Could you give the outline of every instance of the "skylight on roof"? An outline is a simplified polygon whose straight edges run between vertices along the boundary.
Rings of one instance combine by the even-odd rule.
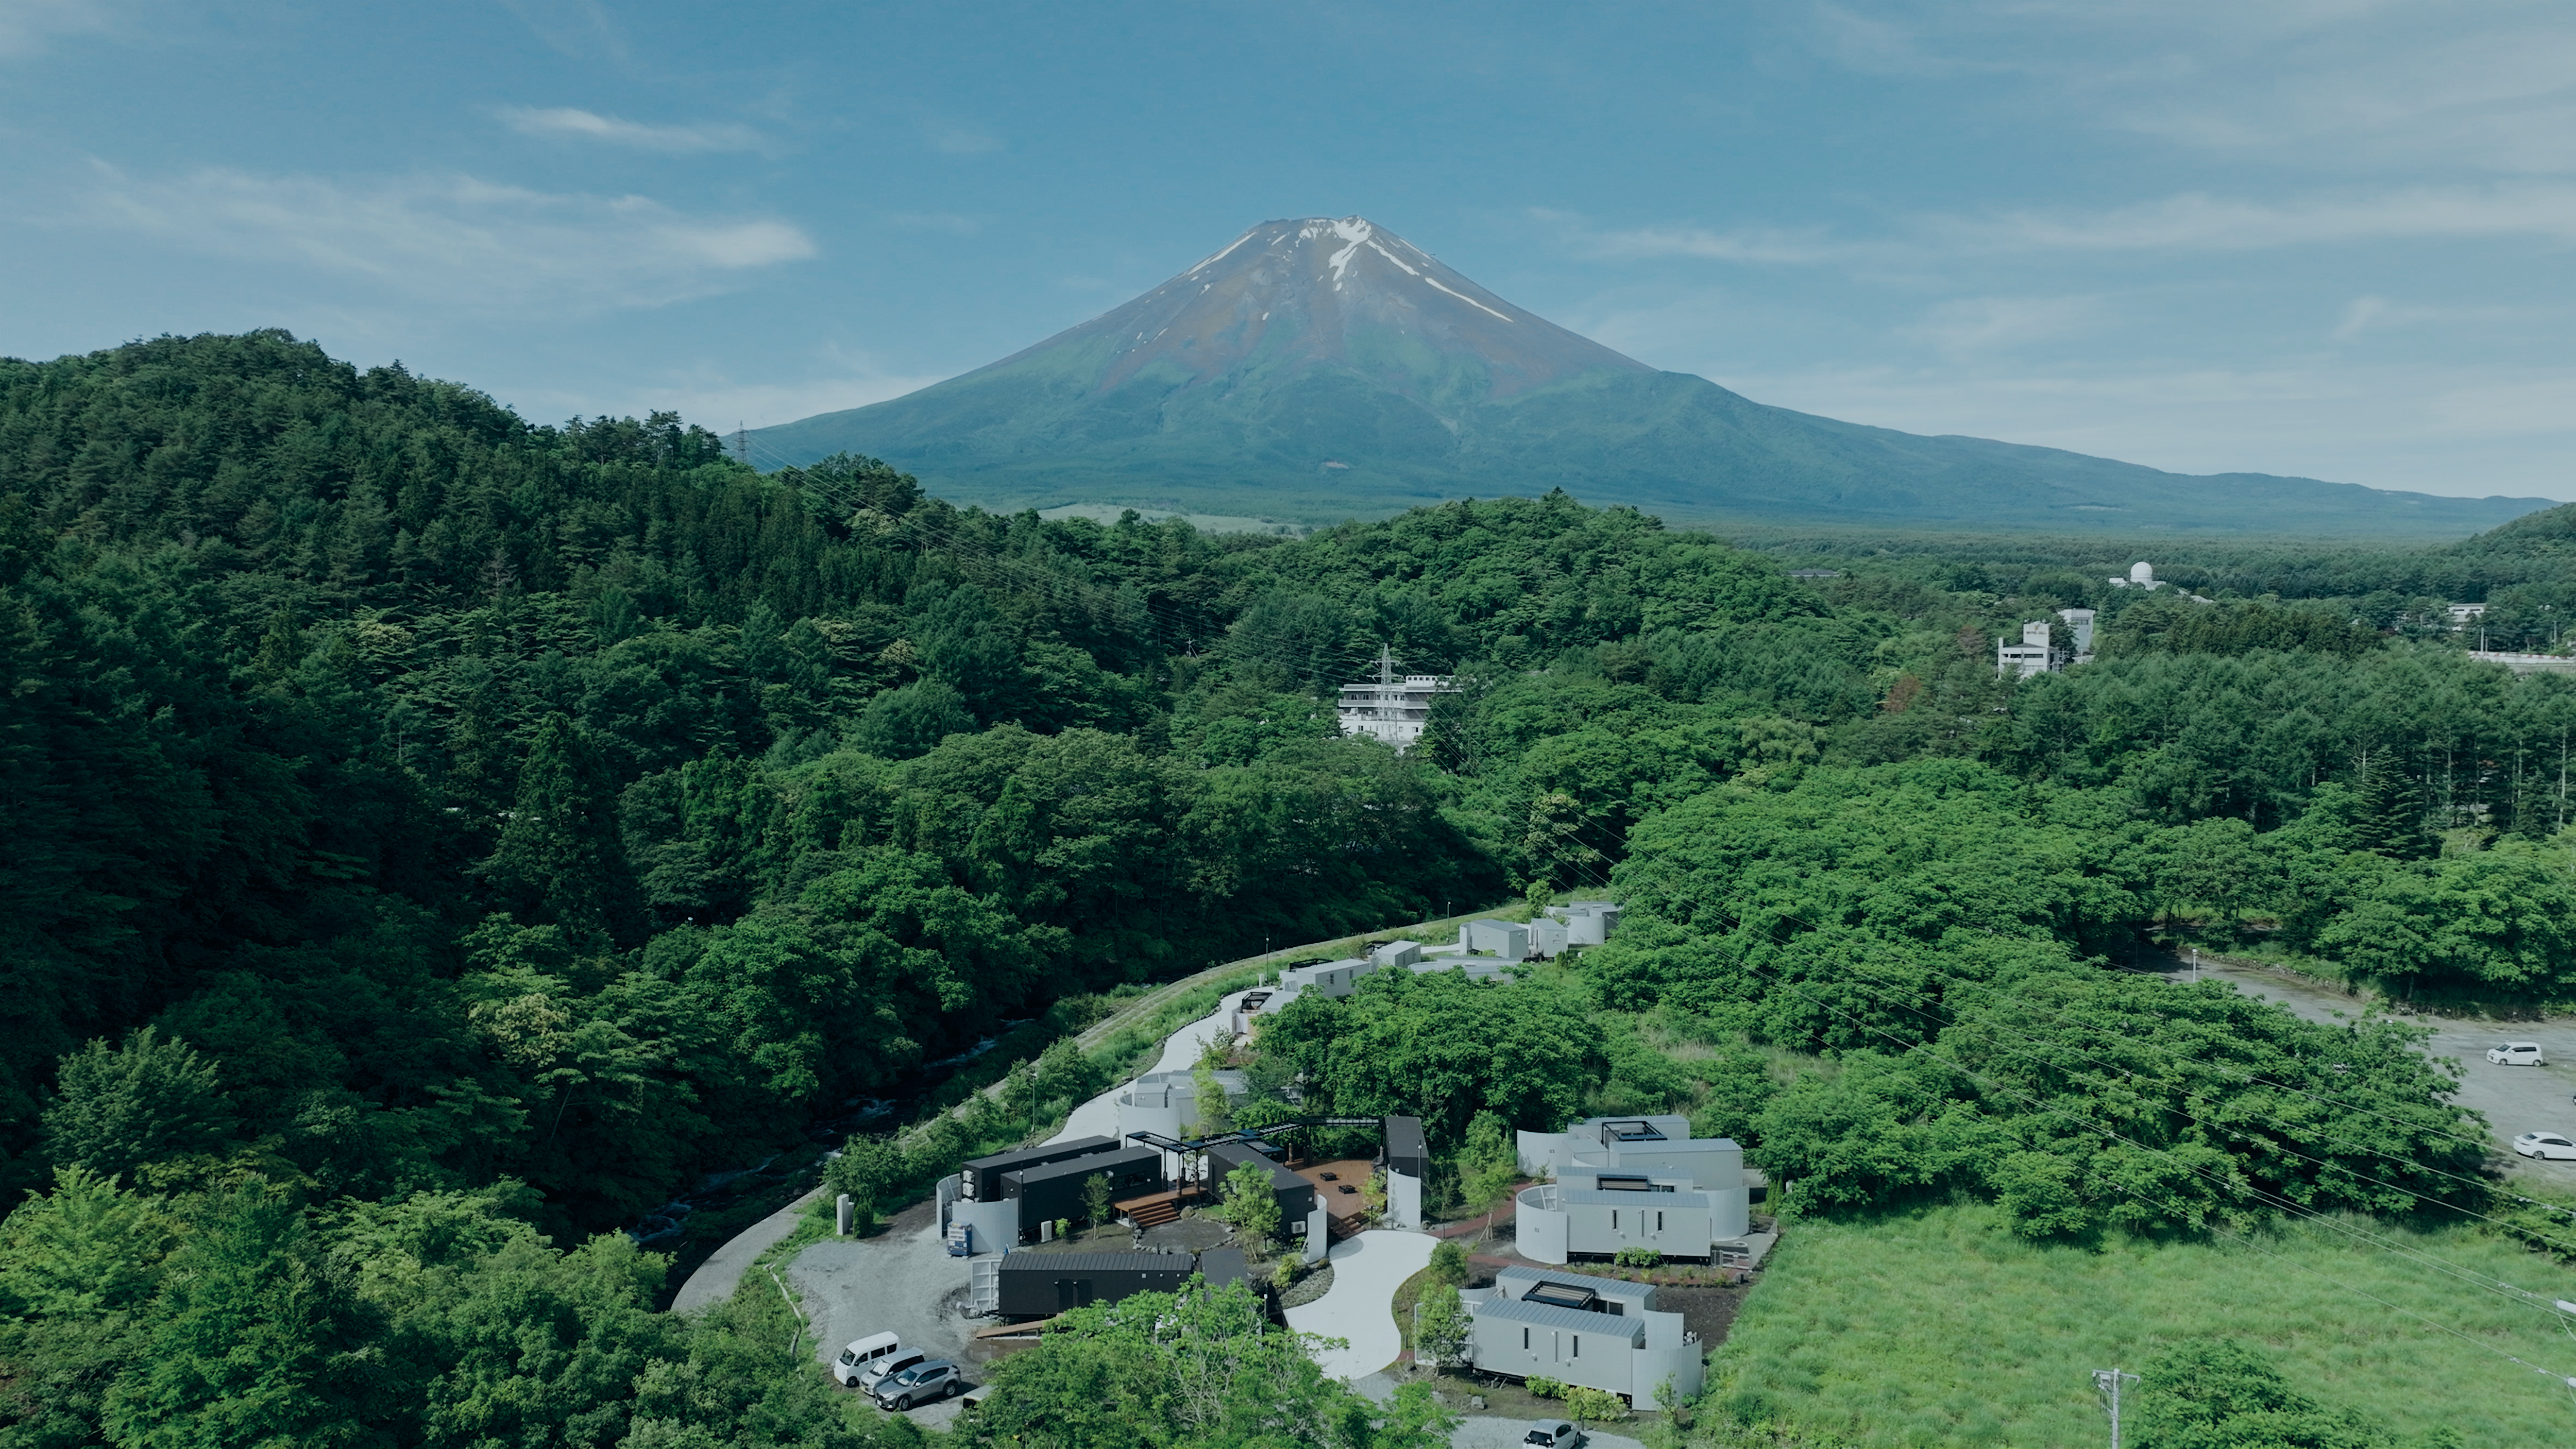
[[[1579,1311],[1598,1311],[1599,1294],[1591,1288],[1557,1282],[1541,1281],[1523,1295],[1523,1301]]]
[[[1641,1120],[1626,1121],[1612,1121],[1605,1124],[1604,1130],[1615,1139],[1622,1142],[1665,1141],[1664,1134],[1651,1123]]]

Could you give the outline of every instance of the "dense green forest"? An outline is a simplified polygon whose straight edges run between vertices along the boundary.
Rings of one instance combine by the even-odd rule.
[[[2027,1236],[2244,1227],[2286,1210],[2418,1214],[2487,1200],[2481,1148],[2404,1026],[2315,1027],[2232,994],[2115,971],[2181,934],[2402,994],[2539,1002],[2576,995],[2568,772],[2576,683],[2472,661],[2437,605],[2478,596],[2529,645],[2576,590],[2558,510],[2446,550],[2164,564],[2214,602],[2107,587],[2101,561],[2033,546],[1746,548],[1563,496],[1454,503],[1293,540],[957,510],[863,457],[761,475],[673,416],[533,426],[466,387],[344,365],[281,333],[152,341],[48,363],[0,362],[0,952],[7,1218],[0,1226],[0,1444],[769,1445],[908,1439],[775,1352],[793,1321],[752,1294],[702,1319],[653,1313],[666,1265],[622,1230],[687,1184],[776,1148],[1015,1024],[1031,1057],[1103,995],[1259,950],[1526,896],[1617,890],[1631,914],[1615,943],[1506,987],[1397,976],[1282,1016],[1269,1059],[1340,1110],[1418,1110],[1453,1158],[1490,1122],[1539,1129],[1587,1108],[1678,1107],[1747,1142],[1794,1212],[1856,1212],[1962,1190],[2000,1202]],[[1414,752],[1339,737],[1330,697],[1380,651],[1460,678]],[[2097,661],[2020,683],[1996,677],[1994,638],[2076,604],[2102,612]],[[881,1185],[945,1171],[965,1145],[955,1131],[884,1167]],[[1423,1424],[1360,1415],[1333,1442],[1412,1444]],[[1199,1424],[1186,1443],[1275,1442],[1257,1414]],[[1296,1415],[1360,1413],[1301,1381]],[[1788,557],[1833,558],[1837,579],[1791,578]],[[1494,1050],[1541,1034],[1578,1052]]]

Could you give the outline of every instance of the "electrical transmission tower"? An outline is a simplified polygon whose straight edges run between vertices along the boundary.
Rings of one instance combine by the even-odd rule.
[[[2092,1377],[2097,1390],[2107,1394],[2111,1428],[2111,1449],[2121,1449],[2121,1402],[2123,1382],[2139,1382],[2139,1376],[2114,1369],[2094,1371]]]

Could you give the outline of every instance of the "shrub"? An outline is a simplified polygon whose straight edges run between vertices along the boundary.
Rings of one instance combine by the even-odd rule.
[[[1428,1268],[1434,1281],[1454,1287],[1464,1285],[1469,1275],[1467,1256],[1463,1247],[1454,1239],[1444,1239],[1436,1245],[1430,1256]]]
[[[1596,1423],[1616,1421],[1627,1417],[1627,1406],[1619,1396],[1604,1390],[1588,1387],[1573,1387],[1563,1393],[1568,1414],[1580,1422]]]
[[[1525,1386],[1532,1395],[1541,1398],[1563,1398],[1568,1391],[1569,1386],[1563,1382],[1542,1376],[1531,1376],[1525,1382]]]
[[[1649,1269],[1660,1266],[1664,1260],[1660,1250],[1639,1246],[1621,1248],[1614,1257],[1615,1265],[1622,1267]]]

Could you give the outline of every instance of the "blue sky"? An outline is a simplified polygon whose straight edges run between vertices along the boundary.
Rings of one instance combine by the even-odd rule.
[[[158,333],[285,326],[345,357],[469,381],[535,418],[669,408],[726,431],[875,400],[987,362],[1142,292],[1266,217],[1365,214],[1511,299],[1654,365],[1705,375],[1759,400],[1884,426],[2052,444],[2187,471],[2252,469],[2431,491],[2576,497],[2576,11],[2562,4],[2266,0],[2262,3],[1404,4],[636,4],[591,0],[453,0],[441,6],[0,0],[0,354],[43,358]]]

